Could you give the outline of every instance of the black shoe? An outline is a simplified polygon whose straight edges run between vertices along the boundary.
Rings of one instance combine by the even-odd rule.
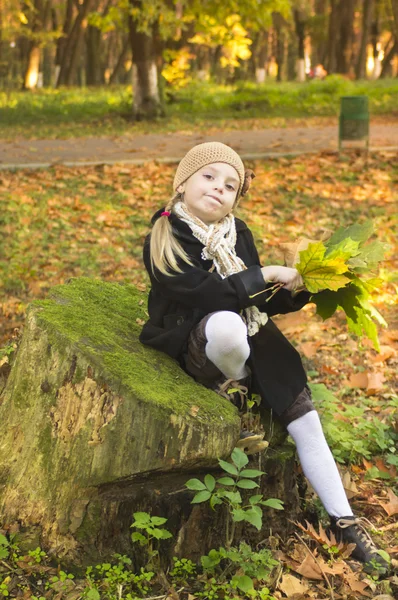
[[[374,572],[382,574],[388,573],[390,567],[387,561],[378,553],[378,549],[364,526],[364,522],[369,522],[365,519],[358,518],[354,516],[348,516],[339,518],[331,517],[331,528],[336,537],[336,541],[348,544],[355,544],[356,546],[351,555],[355,559],[365,564],[364,571],[370,573]]]

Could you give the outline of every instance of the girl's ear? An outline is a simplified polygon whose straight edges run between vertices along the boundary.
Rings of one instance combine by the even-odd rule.
[[[180,184],[177,188],[177,192],[181,193],[180,194],[184,193],[185,189],[185,183]]]

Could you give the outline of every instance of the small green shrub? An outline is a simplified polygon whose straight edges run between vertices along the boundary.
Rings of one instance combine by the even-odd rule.
[[[373,455],[384,455],[387,463],[394,465],[397,463],[397,443],[398,437],[393,428],[393,410],[390,421],[384,422],[367,410],[366,401],[361,402],[361,406],[341,402],[322,384],[310,384],[313,400],[320,414],[326,438],[337,461],[341,463],[360,463],[364,457],[369,460]],[[391,399],[386,403],[392,407],[398,408],[398,398]],[[372,476],[390,477],[377,470]]]

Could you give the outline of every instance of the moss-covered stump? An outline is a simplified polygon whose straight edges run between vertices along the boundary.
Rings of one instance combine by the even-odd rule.
[[[142,510],[167,517],[174,537],[168,551],[195,557],[211,546],[219,546],[222,517],[205,506],[193,507],[183,485],[187,479],[217,465],[217,458],[229,456],[239,433],[239,419],[235,408],[227,401],[194,382],[169,358],[140,344],[138,338],[146,307],[146,297],[133,286],[107,283],[82,277],[52,289],[48,300],[34,302],[29,308],[23,335],[5,388],[0,399],[0,522],[4,525],[18,520],[34,547],[38,544],[64,558],[82,563],[109,556],[113,552],[131,552],[130,529],[133,511]],[[265,466],[270,476],[262,481],[264,495],[285,498],[293,516],[297,508],[297,495],[294,491],[293,455],[278,447],[272,450]],[[274,531],[282,528],[273,511],[271,519]],[[256,539],[264,539],[268,533],[263,531]]]

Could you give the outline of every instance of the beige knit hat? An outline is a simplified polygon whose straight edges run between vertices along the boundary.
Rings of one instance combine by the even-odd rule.
[[[243,163],[238,154],[231,147],[219,142],[207,142],[195,146],[191,149],[188,152],[180,162],[175,175],[173,186],[175,190],[191,176],[203,167],[210,164],[219,162],[231,165],[238,173],[240,184],[237,196],[237,199],[241,193],[245,180],[245,171]]]

